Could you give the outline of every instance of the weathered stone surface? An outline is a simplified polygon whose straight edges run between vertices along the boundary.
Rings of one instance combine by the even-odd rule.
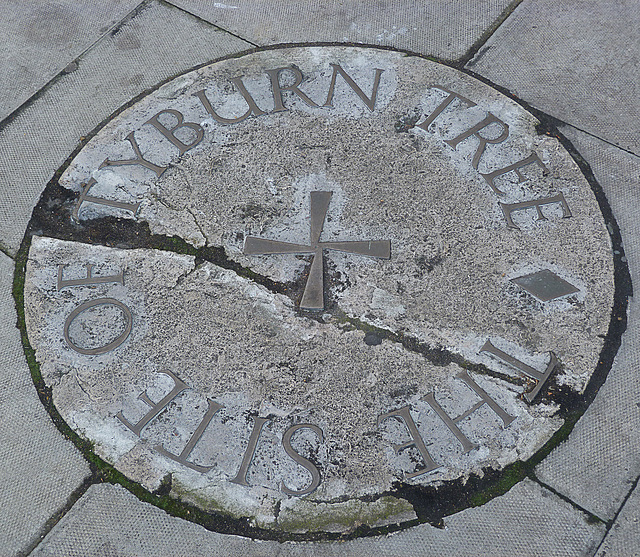
[[[148,2],[136,16],[127,20],[114,34],[109,33],[82,55],[77,70],[64,75],[0,129],[0,141],[3,147],[3,163],[0,167],[0,248],[13,255],[17,252],[34,207],[44,188],[82,138],[118,108],[157,83],[196,65],[249,48],[249,44],[164,3]],[[100,2],[96,10],[106,10],[104,3]],[[56,9],[52,3],[47,3],[50,10]],[[74,13],[76,8],[67,6]]]
[[[594,196],[576,165],[555,139],[535,134],[536,120],[515,103],[458,71],[417,58],[373,49],[315,48],[271,50],[201,68],[167,83],[107,124],[76,156],[59,183],[79,196],[75,201],[48,199],[49,206],[59,206],[60,227],[36,220],[44,237],[33,237],[25,287],[29,336],[58,409],[71,426],[96,443],[96,452],[152,491],[171,479],[171,494],[205,508],[249,517],[257,526],[297,531],[334,531],[406,520],[414,516],[411,505],[388,493],[399,481],[435,487],[530,457],[564,423],[558,414],[566,389],[581,394],[598,362],[611,311],[613,284],[610,239]],[[545,301],[520,288],[514,280],[545,269],[572,286]],[[180,237],[201,250],[196,257],[139,246],[148,226],[154,234]],[[123,229],[136,249],[113,249],[114,231]],[[320,293],[318,305],[304,305],[308,284]],[[546,367],[553,379],[540,379]]]
[[[73,162],[60,183],[76,191],[91,177],[98,182],[90,190],[91,195],[131,203],[140,202],[139,218],[148,222],[154,232],[180,236],[195,245],[223,246],[232,259],[276,281],[294,281],[309,263],[292,255],[244,256],[242,246],[247,235],[305,244],[309,238],[309,193],[316,190],[333,191],[322,240],[391,240],[392,261],[332,253],[328,258],[335,278],[328,295],[343,312],[380,327],[406,332],[423,342],[452,349],[473,360],[489,363],[492,357],[476,355],[489,334],[506,349],[543,366],[548,349],[559,355],[565,368],[558,381],[582,390],[597,359],[611,306],[611,262],[609,237],[590,189],[574,163],[555,139],[535,135],[536,120],[513,102],[476,81],[445,67],[387,51],[338,49],[296,49],[261,53],[199,70],[168,84],[107,125]],[[241,75],[259,108],[269,111],[274,104],[266,70],[294,65],[303,68],[308,78],[300,88],[319,105],[326,101],[333,60],[340,62],[370,97],[376,67],[383,70],[373,113],[339,77],[333,107],[311,108],[299,98],[286,96],[286,109],[231,125],[219,125],[209,116],[193,93],[205,89],[211,105],[227,118],[241,116],[248,108],[228,80]],[[162,109],[179,110],[186,121],[201,124],[207,132],[204,140],[178,160],[176,146],[160,139],[156,128],[143,124]],[[523,292],[509,280],[544,268],[553,271],[581,290],[579,294],[542,304]],[[509,125],[509,139],[503,144],[487,145],[476,170],[472,163],[479,142],[474,137],[460,142],[455,151],[447,143],[484,119],[490,112]],[[557,220],[563,213],[558,203],[542,208],[549,221],[538,221],[535,208],[513,214],[520,231],[505,230],[505,218],[498,204],[548,198],[560,192],[564,194],[576,218]],[[530,180],[518,183],[514,171],[496,179],[497,196],[482,176],[526,158],[532,151],[538,153],[550,171],[545,175],[535,163],[521,170]],[[98,167],[107,159],[114,161],[132,158],[131,144],[123,139],[134,130],[146,158],[169,169],[157,180],[153,171],[139,165]],[[460,100],[438,117],[427,132],[416,127],[448,97],[442,86],[478,103],[469,109]],[[133,218],[133,212],[84,202],[78,216],[83,219],[112,214]],[[503,130],[495,123],[482,136],[495,139]],[[290,84],[291,74],[285,71],[281,82]]]
[[[435,390],[449,410],[463,411],[476,403],[479,397],[454,376],[462,370],[454,364],[436,366],[396,343],[364,344],[364,333],[334,321],[326,324],[297,316],[291,300],[208,263],[195,267],[192,257],[151,250],[121,250],[35,237],[31,248],[26,287],[28,327],[45,382],[54,388],[54,403],[69,425],[96,443],[98,453],[151,490],[157,489],[165,475],[172,474],[174,493],[210,509],[222,508],[240,515],[255,515],[257,523],[271,523],[281,481],[295,491],[307,488],[310,474],[284,454],[280,440],[287,429],[298,422],[320,426],[325,438],[321,443],[314,432],[300,431],[296,449],[312,456],[323,471],[322,483],[308,505],[292,501],[281,508],[283,524],[298,529],[313,516],[318,525],[328,527],[348,512],[371,524],[412,509],[397,501],[328,505],[333,499],[380,494],[416,467],[407,453],[395,458],[389,447],[407,434],[392,420],[379,430],[376,425],[377,416],[410,402],[427,412],[428,406],[418,397]],[[516,458],[527,458],[560,424],[551,405],[529,407],[515,397],[521,388],[490,378],[475,378],[515,421],[508,430],[501,432],[499,418],[490,412],[474,414],[466,427],[483,447],[465,456],[455,449],[444,425],[425,415],[418,423],[441,441],[429,449],[434,459],[445,466],[431,473],[430,481],[455,478],[490,464],[499,467]],[[69,314],[83,303],[104,299],[118,300],[132,312],[133,329],[125,344],[104,354],[84,356],[65,343],[64,332]],[[111,306],[86,310],[68,325],[69,340],[82,350],[101,347],[124,331],[123,310]],[[117,418],[118,413],[135,425],[150,408],[138,398],[144,392],[156,403],[175,386],[165,371],[172,371],[191,388],[173,401],[141,434],[144,443]],[[188,459],[212,471],[194,471],[157,453],[157,445],[179,456],[206,413],[208,398],[223,405]],[[269,417],[246,479],[253,489],[229,483],[238,473],[256,416]],[[93,276],[115,276],[124,270],[124,283],[58,288],[58,268],[63,265],[63,281],[86,277],[85,263],[94,264]]]

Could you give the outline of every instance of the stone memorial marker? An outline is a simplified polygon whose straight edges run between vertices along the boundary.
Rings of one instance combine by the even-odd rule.
[[[72,158],[57,182],[50,184],[32,221],[24,293],[27,334],[58,413],[80,436],[92,442],[96,454],[151,492],[168,485],[171,496],[210,512],[248,518],[256,528],[290,532],[336,532],[415,520],[415,497],[450,497],[455,487],[533,456],[562,427],[567,406],[584,392],[597,365],[609,327],[614,294],[612,243],[599,205],[585,177],[556,138],[536,132],[537,120],[514,101],[455,69],[401,53],[367,48],[319,47],[262,51],[200,67],[157,88],[108,121]]]

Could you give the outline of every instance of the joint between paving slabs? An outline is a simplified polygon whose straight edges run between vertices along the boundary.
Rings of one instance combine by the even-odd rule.
[[[143,0],[132,10],[119,21],[110,27],[94,41],[74,58],[61,70],[39,89],[5,117],[0,123],[0,132],[17,117],[22,112],[31,105],[61,79],[66,75],[77,70],[83,57],[106,37],[114,35],[125,24],[142,12],[152,0]]]
[[[627,502],[637,488],[640,483],[640,474],[632,483],[630,488],[614,515],[608,522],[605,522],[606,526],[605,534],[599,544],[594,554],[598,553],[608,534],[615,524],[620,514],[624,508]]]
[[[25,557],[32,553],[46,536],[57,524],[73,507],[80,498],[84,495],[91,485],[98,483],[92,469],[92,474],[86,478],[79,487],[72,491],[65,504],[52,515],[39,530],[36,534],[34,539],[31,543],[27,545],[25,549],[16,553],[16,557]]]
[[[607,532],[609,527],[609,523],[592,512],[581,506],[570,498],[564,495],[538,478],[532,470],[528,477],[537,483],[542,487],[555,495],[559,498],[572,506],[573,508],[586,515],[587,522],[591,524],[603,524],[607,525]]]
[[[6,247],[0,240],[0,252],[7,256],[8,257],[13,260],[15,260],[15,255],[16,254],[12,255],[8,247]]]
[[[184,8],[176,5],[169,0],[158,0],[158,2],[166,6],[169,6],[182,12],[208,25],[213,27],[218,30],[245,42],[251,45],[256,48],[260,48],[261,45],[255,43],[212,22],[207,20]]]
[[[465,54],[455,62],[455,67],[461,69],[470,62],[473,58],[509,17],[524,0],[514,0],[511,4],[507,6],[490,26],[482,34],[473,44]]]

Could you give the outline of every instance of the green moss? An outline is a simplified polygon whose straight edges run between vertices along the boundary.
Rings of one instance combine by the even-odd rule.
[[[402,520],[406,521],[406,515],[414,513],[413,507],[405,500],[390,496],[386,496],[372,502],[364,502],[356,499],[337,504],[304,502],[296,506],[295,513],[282,512],[277,519],[278,526],[283,530],[291,532],[321,532],[329,530],[346,531],[353,531],[362,525],[386,522],[399,516],[398,521]]]

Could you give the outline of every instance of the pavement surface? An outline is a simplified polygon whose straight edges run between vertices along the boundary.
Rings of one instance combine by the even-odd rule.
[[[0,67],[0,372],[3,382],[0,403],[0,555],[221,555],[573,555],[640,556],[640,422],[640,307],[630,296],[626,333],[607,379],[567,439],[540,462],[530,476],[487,504],[445,517],[443,527],[422,524],[393,534],[342,541],[279,543],[217,533],[166,513],[99,475],[55,425],[39,399],[23,352],[12,290],[15,260],[33,209],[48,182],[86,135],[124,104],[160,82],[206,62],[264,47],[296,43],[364,44],[405,50],[448,63],[512,96],[566,138],[575,158],[604,192],[618,224],[632,280],[640,273],[640,13],[635,0],[521,0],[475,0],[416,2],[337,2],[233,1],[228,4],[201,0],[113,0],[107,3],[90,0],[31,1],[7,0],[0,5],[2,58]]]

